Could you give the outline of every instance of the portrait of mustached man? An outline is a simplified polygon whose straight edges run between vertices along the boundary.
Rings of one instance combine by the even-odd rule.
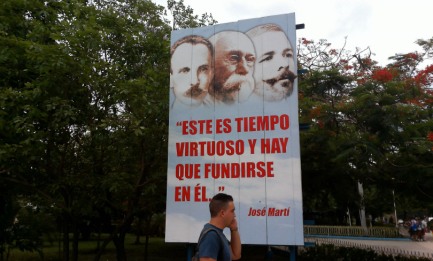
[[[294,81],[297,76],[294,71],[295,69],[295,61],[294,52],[291,43],[282,29],[278,26],[274,24],[266,24],[255,27],[246,33],[254,43],[256,58],[254,72],[255,86],[254,93],[264,100],[271,102],[284,100],[292,94]]]
[[[255,56],[253,42],[243,33],[235,31],[223,31],[215,34],[209,38],[214,47],[215,59],[215,64],[214,81],[210,88],[210,94],[214,97],[215,103],[233,104],[236,102],[243,102],[248,100],[254,89],[254,82],[253,75]]]
[[[212,80],[213,72],[213,68],[212,64],[213,58],[213,47],[209,40],[203,37],[195,35],[190,35],[176,41],[171,48],[171,64],[170,71],[171,81],[170,85],[173,91],[175,98],[171,108],[175,109],[181,107],[190,107],[192,108],[206,105],[206,97],[209,91],[209,86]]]

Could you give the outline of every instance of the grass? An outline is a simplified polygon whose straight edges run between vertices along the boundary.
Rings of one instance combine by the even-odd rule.
[[[148,247],[148,261],[160,261],[187,260],[187,244],[181,243],[165,243],[163,238],[151,238]],[[15,249],[10,254],[9,260],[30,261],[55,261],[62,260],[62,254],[59,250],[59,244],[55,243],[51,245],[45,245],[43,248],[44,259],[41,258],[38,253],[22,252]],[[144,252],[145,247],[144,243],[140,244],[134,244],[135,240],[135,235],[127,235],[125,241],[125,245],[128,261],[140,261],[144,260]],[[255,261],[266,260],[267,250],[267,246],[262,246],[244,245],[242,249],[242,260]],[[93,261],[96,254],[97,240],[92,240],[88,241],[79,241],[79,256],[78,260],[83,261]],[[114,244],[111,242],[107,247],[105,252],[101,257],[101,261],[116,261],[116,254]],[[289,260],[288,256],[283,253],[279,252],[274,254],[272,260],[275,261]],[[143,237],[141,241],[145,241]]]

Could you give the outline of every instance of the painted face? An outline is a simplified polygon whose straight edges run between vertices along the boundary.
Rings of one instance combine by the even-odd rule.
[[[293,82],[296,76],[293,72],[294,68],[294,59],[292,46],[283,32],[279,31],[269,31],[252,38],[255,46],[257,58],[255,64],[254,76],[255,82],[255,93],[261,96],[263,96],[266,101],[278,101],[290,96],[293,90]]]
[[[254,47],[250,39],[244,33],[229,31],[219,33],[212,37],[215,48],[215,77],[214,88],[216,93],[220,95],[222,100],[227,103],[231,103],[235,101],[246,101],[254,89],[254,81],[252,75],[254,68],[255,56]]]
[[[208,92],[209,85],[212,77],[211,58],[211,54],[208,48],[203,44],[198,44],[194,45],[190,43],[185,43],[178,46],[174,52],[171,59],[172,85],[176,100],[184,104],[194,106],[200,105],[203,101]]]

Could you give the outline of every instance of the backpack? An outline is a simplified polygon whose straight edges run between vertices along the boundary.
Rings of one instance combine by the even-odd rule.
[[[200,260],[199,253],[199,246],[203,237],[210,231],[212,230],[215,231],[220,238],[221,239],[222,247],[224,244],[224,242],[221,237],[217,230],[213,228],[208,228],[201,233],[196,246],[195,253],[191,260],[192,261],[198,261]],[[221,248],[220,252],[222,250]]]

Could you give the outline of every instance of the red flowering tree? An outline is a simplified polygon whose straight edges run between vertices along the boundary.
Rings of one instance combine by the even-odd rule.
[[[382,68],[384,69],[378,69],[373,71],[372,75],[372,79],[382,83],[386,83],[392,81],[394,77],[390,70],[386,68]]]
[[[417,206],[433,211],[433,205],[429,199],[433,194],[428,188],[433,186],[432,142],[433,118],[433,98],[432,93],[433,68],[431,64],[433,39],[417,41],[424,51],[398,55],[390,58],[390,64],[383,67],[371,59],[372,54],[369,49],[356,49],[354,53],[343,49],[336,49],[324,40],[318,42],[302,39],[298,42],[299,55],[298,60],[300,69],[308,69],[308,72],[300,76],[300,109],[301,121],[310,123],[310,131],[301,133],[303,170],[305,195],[304,202],[307,209],[323,212],[338,208],[343,217],[335,218],[333,222],[341,222],[348,208],[355,210],[361,206],[361,200],[354,192],[358,181],[365,185],[365,196],[366,211],[373,216],[379,216],[386,212],[392,212],[392,197],[391,188],[397,190],[398,209],[410,212]],[[328,180],[333,180],[332,185],[324,187]]]

